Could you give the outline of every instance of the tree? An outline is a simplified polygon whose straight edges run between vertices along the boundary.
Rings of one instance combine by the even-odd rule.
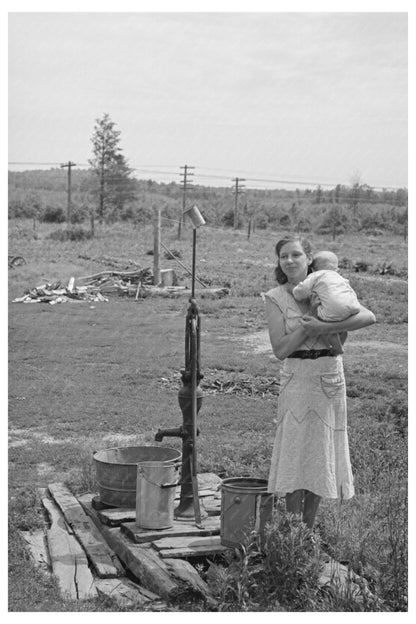
[[[313,203],[319,204],[322,202],[323,198],[323,191],[321,186],[319,184],[316,191],[315,202]]]
[[[361,173],[357,169],[352,173],[351,180],[350,203],[352,205],[354,213],[356,213],[357,209],[360,199],[361,191],[364,185],[363,184]]]
[[[134,181],[131,177],[132,169],[130,169],[119,145],[121,132],[115,129],[115,124],[106,112],[101,119],[96,119],[93,136],[91,140],[93,145],[93,158],[88,161],[97,177],[98,185],[95,192],[98,197],[98,219],[101,224],[105,214],[120,212],[127,201],[133,200],[135,196],[135,188]]]

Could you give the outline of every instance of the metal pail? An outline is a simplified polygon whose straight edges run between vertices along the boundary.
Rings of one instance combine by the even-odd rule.
[[[100,501],[110,506],[134,509],[136,505],[137,464],[146,461],[172,462],[180,464],[182,456],[182,452],[169,447],[149,446],[137,446],[133,447],[123,447],[109,448],[94,452],[93,457],[95,464]]]
[[[163,529],[173,527],[175,493],[178,480],[175,474],[179,467],[178,465],[172,462],[142,462],[137,465],[136,526],[143,529]]]
[[[224,479],[221,485],[221,505],[220,536],[222,545],[233,547],[239,547],[248,537],[252,530],[262,535],[265,525],[272,518],[274,495],[267,492],[268,480],[246,477]]]

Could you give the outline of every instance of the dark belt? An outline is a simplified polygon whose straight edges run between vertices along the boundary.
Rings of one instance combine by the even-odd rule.
[[[302,350],[296,351],[291,354],[287,356],[288,358],[311,359],[316,359],[322,357],[332,357],[334,356],[329,349],[316,350]]]

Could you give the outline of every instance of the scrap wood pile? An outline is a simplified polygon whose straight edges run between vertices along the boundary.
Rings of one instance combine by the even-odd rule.
[[[124,271],[108,270],[93,275],[77,278],[71,277],[67,285],[59,281],[44,284],[26,291],[23,296],[12,300],[17,303],[47,303],[54,304],[77,300],[90,301],[109,301],[105,295],[112,294],[124,295],[137,294],[140,289],[153,283],[153,274],[149,268],[131,271]]]
[[[184,286],[168,286],[154,285],[153,271],[149,268],[130,270],[107,270],[92,275],[75,278],[71,277],[66,286],[59,281],[44,284],[26,291],[24,295],[13,300],[14,303],[47,303],[54,304],[77,300],[90,301],[108,301],[107,295],[132,296],[136,299],[157,296],[170,297],[174,296],[189,295],[190,289]],[[220,298],[227,295],[229,291],[227,288],[202,288],[194,293],[203,298],[207,296]],[[162,273],[172,273],[174,281],[175,276],[171,268]]]

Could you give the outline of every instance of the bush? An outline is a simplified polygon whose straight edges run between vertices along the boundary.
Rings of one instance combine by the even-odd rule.
[[[51,239],[63,242],[68,241],[79,241],[86,240],[92,238],[92,232],[84,229],[80,227],[75,227],[70,229],[64,230],[56,230],[50,233],[47,237]]]
[[[223,215],[222,220],[222,224],[226,227],[234,227],[234,210],[229,210]],[[244,224],[244,219],[243,217],[240,213],[238,216],[238,229],[242,228]],[[256,224],[257,226],[257,221]]]
[[[66,220],[66,216],[64,211],[62,207],[58,206],[46,206],[40,218],[40,220],[44,222],[55,223],[62,223]]]

